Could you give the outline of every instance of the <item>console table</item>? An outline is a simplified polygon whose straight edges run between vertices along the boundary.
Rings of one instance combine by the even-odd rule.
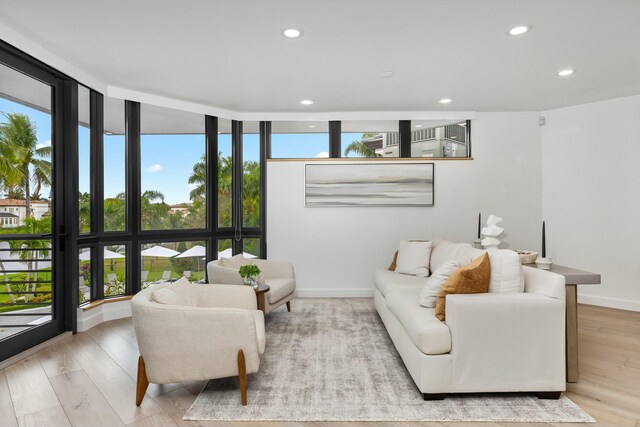
[[[577,301],[577,285],[596,285],[601,283],[601,275],[554,264],[551,267],[548,271],[564,276],[566,281],[566,372],[567,382],[574,383],[578,381],[578,324]],[[537,268],[536,264],[524,264],[527,266]]]

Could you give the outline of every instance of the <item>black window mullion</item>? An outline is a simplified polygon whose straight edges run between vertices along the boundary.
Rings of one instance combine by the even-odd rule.
[[[60,262],[55,262],[54,275],[55,273],[54,312],[58,316],[64,316],[65,330],[77,331],[77,313],[79,281],[79,262],[77,245],[78,229],[78,195],[79,191],[78,154],[78,83],[71,80],[65,80],[53,90],[63,90],[54,96],[54,112],[53,117],[56,142],[53,149],[59,153],[54,156],[54,222],[53,227],[54,253],[51,257],[55,259],[56,251],[55,246],[57,241],[58,249],[57,255],[62,256],[64,268],[56,268],[62,266]],[[72,309],[64,310],[66,304],[70,305]]]
[[[233,254],[242,253],[242,232],[243,216],[242,212],[243,174],[243,157],[242,153],[243,147],[243,122],[234,120],[232,123],[232,172],[233,176],[232,183],[232,212],[234,233],[233,246]]]
[[[260,227],[262,234],[260,249],[260,257],[266,259],[267,257],[267,237],[266,233],[267,215],[266,205],[267,191],[267,160],[270,156],[271,138],[271,121],[260,122]]]
[[[218,226],[218,159],[218,121],[217,117],[209,116],[205,116],[206,158],[206,212],[206,219],[207,235],[213,236]],[[213,260],[217,259],[217,247],[215,246],[215,239],[208,238],[207,241],[207,260]]]
[[[141,209],[140,205],[141,195],[140,152],[140,103],[126,100],[125,104],[126,178],[126,218],[127,230],[131,235],[131,240],[126,250],[127,257],[126,268],[126,289],[125,293],[129,295],[134,294],[140,289],[140,265],[139,236],[141,229]]]
[[[411,120],[399,120],[399,158],[411,158]]]
[[[329,158],[341,158],[341,121],[329,121]]]
[[[103,235],[104,229],[104,190],[103,186],[104,176],[104,100],[103,95],[92,90],[91,92],[90,117],[90,213],[91,234]]]

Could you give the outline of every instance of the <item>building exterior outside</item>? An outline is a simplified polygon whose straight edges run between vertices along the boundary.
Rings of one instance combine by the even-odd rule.
[[[26,201],[21,199],[10,199],[0,199],[0,228],[14,228],[23,225],[27,216],[26,205]],[[31,216],[37,220],[41,219],[49,214],[49,202],[40,200],[31,200]]]
[[[466,130],[464,124],[454,124],[445,126],[413,130],[411,132],[411,157],[467,157],[468,154],[466,136]],[[371,149],[375,150],[376,154],[381,157],[399,157],[399,132],[388,132],[374,135],[363,140],[364,144]]]

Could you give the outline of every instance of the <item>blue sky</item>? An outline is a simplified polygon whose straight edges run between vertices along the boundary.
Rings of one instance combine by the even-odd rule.
[[[141,135],[141,190],[156,190],[162,192],[167,203],[174,204],[189,201],[189,193],[192,187],[187,183],[194,164],[199,162],[205,150],[204,135]],[[284,157],[312,158],[328,156],[328,133],[317,134],[272,134],[272,154],[273,158]],[[104,135],[104,143],[105,197],[113,197],[125,190],[125,139],[123,135]],[[49,115],[0,97],[0,112],[17,112],[27,114],[36,123],[38,144],[51,144],[51,119]],[[79,191],[89,193],[90,171],[89,141],[90,137],[89,129],[80,126],[79,131]],[[243,138],[243,160],[257,161],[259,157],[259,134],[245,134]],[[231,135],[219,135],[219,149],[223,156],[231,156]],[[362,137],[362,133],[344,133],[342,137],[343,146]],[[42,196],[49,197],[49,189],[43,189]]]

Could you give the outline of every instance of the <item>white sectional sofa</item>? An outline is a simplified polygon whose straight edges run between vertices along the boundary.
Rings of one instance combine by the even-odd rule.
[[[537,392],[540,398],[558,398],[565,387],[565,284],[563,276],[524,266],[522,270],[524,281],[524,292],[501,293],[493,292],[482,294],[450,295],[446,296],[446,321],[439,321],[434,314],[434,309],[421,306],[418,302],[420,292],[427,278],[400,274],[385,269],[376,271],[374,275],[375,290],[374,295],[375,306],[394,344],[425,400],[445,398],[446,393],[502,392]],[[436,240],[431,253],[430,272],[435,271],[444,261],[462,256],[473,258],[484,253],[468,244]],[[491,254],[492,280],[506,268]]]

